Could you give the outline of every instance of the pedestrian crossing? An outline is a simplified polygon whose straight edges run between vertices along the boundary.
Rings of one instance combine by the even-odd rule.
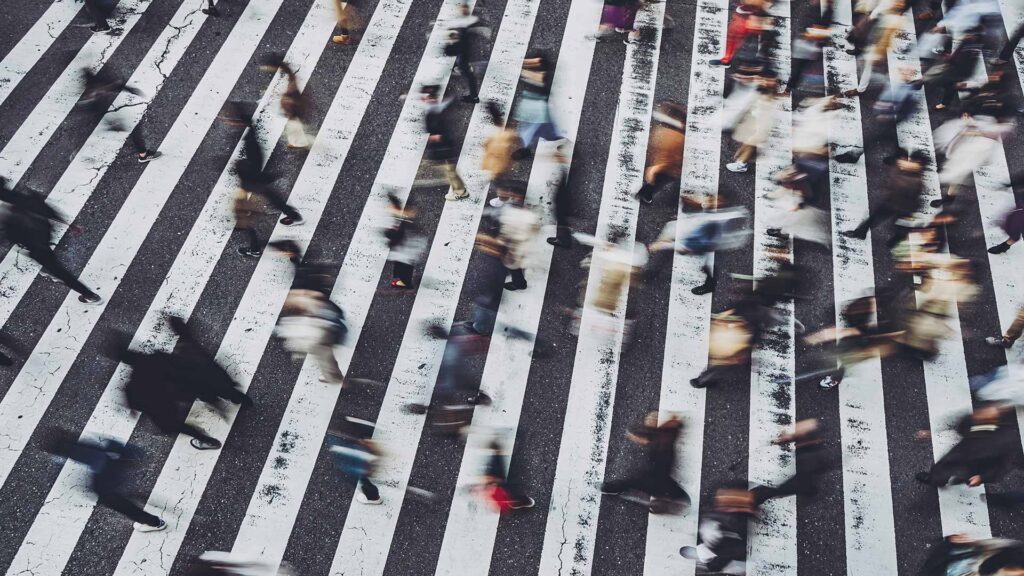
[[[709,64],[723,50],[731,4],[726,0],[646,3],[637,15],[639,42],[595,42],[602,0],[470,0],[467,6],[494,26],[478,105],[455,105],[461,149],[457,165],[470,197],[445,203],[442,190],[413,187],[426,144],[419,87],[434,84],[458,98],[463,85],[448,86],[455,58],[444,53],[448,24],[461,15],[461,0],[378,0],[361,6],[367,26],[357,47],[332,44],[335,14],[332,0],[230,2],[227,34],[215,33],[197,0],[121,0],[116,34],[92,34],[44,94],[31,102],[18,88],[79,14],[79,3],[56,0],[0,60],[0,104],[25,110],[0,146],[0,174],[15,185],[36,169],[61,172],[46,196],[70,224],[102,223],[104,231],[83,247],[58,224],[58,252],[105,301],[91,306],[57,285],[36,281],[41,267],[15,247],[0,261],[0,326],[25,349],[0,376],[0,516],[11,519],[0,535],[0,567],[7,575],[89,573],[123,575],[183,574],[197,549],[217,548],[310,574],[426,574],[694,574],[694,565],[677,551],[695,542],[698,517],[715,487],[735,476],[755,484],[777,484],[797,469],[792,447],[771,442],[800,418],[804,395],[837,394],[834,413],[815,415],[838,431],[836,501],[786,497],[767,501],[750,537],[748,573],[762,575],[911,573],[928,552],[919,543],[953,533],[1015,537],[999,528],[1020,525],[1017,515],[986,505],[984,487],[919,488],[920,498],[907,503],[908,465],[945,453],[957,440],[949,421],[972,407],[968,377],[1000,362],[1018,363],[1018,351],[975,358],[973,342],[1010,325],[1021,301],[1012,253],[987,257],[994,314],[953,314],[952,333],[934,360],[918,363],[922,395],[908,388],[906,406],[930,425],[932,445],[894,436],[900,385],[877,357],[852,366],[838,390],[822,392],[796,380],[803,303],[777,303],[774,324],[753,351],[748,381],[727,381],[706,390],[688,386],[708,361],[710,317],[737,300],[729,273],[765,276],[783,259],[798,263],[806,251],[767,233],[785,210],[770,199],[775,174],[792,162],[793,103],[787,96],[753,171],[743,176],[723,176],[735,146],[722,132],[723,69]],[[719,259],[715,295],[696,296],[689,291],[702,274],[700,257],[675,254],[671,274],[648,286],[620,291],[609,313],[596,308],[601,267],[577,268],[590,249],[554,250],[544,239],[555,229],[550,197],[560,170],[552,156],[556,143],[543,141],[526,171],[527,201],[544,215],[527,270],[528,289],[503,294],[494,337],[475,372],[494,405],[477,407],[465,440],[433,440],[423,415],[408,412],[405,405],[431,401],[446,344],[425,328],[450,328],[469,308],[476,288],[474,246],[491,188],[481,164],[483,143],[493,130],[486,103],[496,103],[507,124],[516,105],[521,63],[531,49],[558,47],[551,102],[567,159],[579,231],[630,252],[684,211],[662,195],[648,208],[633,196],[643,176],[653,105],[664,97],[689,103],[681,193],[694,197],[723,197],[752,211],[753,239],[740,257]],[[383,381],[380,390],[323,383],[313,358],[292,364],[271,336],[294,275],[293,265],[270,248],[249,266],[233,263],[231,205],[240,181],[231,164],[243,155],[242,134],[218,129],[222,107],[258,86],[254,130],[304,224],[268,228],[267,241],[292,240],[308,255],[332,254],[338,274],[331,297],[345,312],[350,335],[337,360],[350,378]],[[196,451],[186,435],[167,440],[122,405],[129,368],[106,355],[111,330],[129,333],[132,350],[172,351],[178,341],[165,323],[170,314],[210,330],[206,346],[258,404],[249,411],[195,404],[186,420],[225,442],[222,450]],[[812,290],[807,298],[840,316],[841,303],[872,292],[889,274],[878,243],[841,236],[864,216],[881,178],[870,152],[853,164],[830,161],[832,291]],[[686,424],[674,474],[694,500],[680,515],[658,515],[601,496],[600,485],[631,453],[618,436],[651,409],[681,414]],[[148,453],[134,487],[147,510],[167,520],[166,532],[133,532],[129,521],[98,508],[82,466],[52,461],[41,450],[47,428],[141,444]],[[341,414],[373,419],[386,456],[379,473],[382,505],[361,506],[327,462],[322,437]],[[54,166],[46,147],[79,112],[80,71],[108,68],[125,45],[146,53],[124,76],[141,94],[122,91],[74,153]],[[416,291],[403,296],[390,293],[381,278],[389,250],[381,234],[389,195],[417,205],[431,244]],[[299,85],[313,92],[322,115],[309,151],[288,150],[280,141],[286,125],[278,106],[288,80],[282,72],[259,81],[261,59],[278,50],[296,67]],[[975,172],[976,192],[960,199],[980,215],[983,235],[958,239],[982,248],[1004,240],[997,221],[1013,200],[1005,186],[1015,154],[1006,140],[993,161]],[[471,490],[496,433],[512,452],[512,471],[538,506],[501,516]],[[836,47],[825,48],[826,81],[832,94],[857,86],[858,65],[840,41],[852,23],[851,5],[836,3]],[[867,99],[845,97],[828,137],[834,150],[864,147]],[[770,13],[780,34],[772,59],[781,72],[790,68],[790,38],[813,17],[804,6],[778,0]],[[898,131],[899,142],[936,156],[931,133],[936,124],[921,91],[919,109]],[[919,75],[913,15],[909,13],[887,61],[894,82],[906,68]],[[133,131],[159,143],[163,157],[132,175],[118,162]],[[165,130],[149,124],[166,92],[178,93],[180,108]],[[260,453],[251,475],[218,485],[239,463],[243,445]],[[563,329],[562,307],[579,296],[583,285],[578,335]],[[554,419],[536,421],[537,407],[538,386],[559,399]],[[651,322],[664,326],[664,340],[635,349],[629,332],[649,330]],[[834,549],[813,552],[801,543],[810,529],[836,536]],[[801,515],[815,504],[835,513],[829,526],[808,526]],[[921,534],[904,539],[899,511],[923,517]],[[129,178],[127,195],[114,205],[105,197],[112,181]],[[1024,14],[1012,1],[1001,0],[1008,31]],[[358,135],[389,130],[385,147],[366,146]],[[638,546],[626,549],[616,531],[639,526]],[[164,246],[147,239],[171,227],[183,238]],[[142,20],[152,4],[172,15],[163,23]],[[343,499],[324,502],[311,495],[324,483]],[[454,467],[429,470],[439,445]],[[941,194],[934,162],[927,172],[930,198]],[[663,302],[664,317],[644,317],[653,301]],[[38,330],[18,325],[26,314],[37,316]],[[194,62],[198,51],[215,53],[203,68]],[[1016,70],[1024,82],[1024,53],[1017,51]],[[589,110],[598,101],[615,101],[615,109]],[[208,156],[212,141],[223,144],[224,154]],[[287,399],[274,407],[260,404],[266,396]],[[725,468],[739,457],[747,470]],[[351,59],[336,70],[340,50]]]

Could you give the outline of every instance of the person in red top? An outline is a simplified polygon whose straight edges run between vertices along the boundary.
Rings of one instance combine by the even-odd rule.
[[[767,0],[740,0],[732,16],[728,25],[726,48],[724,56],[720,59],[715,59],[708,62],[712,65],[729,66],[736,53],[744,43],[750,33],[759,30],[756,16],[770,5]]]

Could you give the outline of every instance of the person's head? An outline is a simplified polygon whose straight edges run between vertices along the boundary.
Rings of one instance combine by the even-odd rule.
[[[277,52],[272,52],[262,58],[260,66],[263,70],[270,71],[275,71],[279,68],[286,66],[283,53]]]
[[[438,102],[440,95],[440,86],[431,84],[422,86],[420,89],[421,98],[428,103],[434,103]]]
[[[219,117],[226,124],[237,126],[245,126],[251,123],[255,112],[255,105],[250,102],[235,100],[231,100],[226,103]]]

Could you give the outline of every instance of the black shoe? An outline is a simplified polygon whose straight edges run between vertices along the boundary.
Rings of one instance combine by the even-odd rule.
[[[988,249],[988,253],[993,254],[1000,254],[1004,253],[1010,249],[1011,245],[1006,242],[1002,242],[1004,243],[999,244]]]
[[[771,237],[776,238],[782,239],[786,239],[789,237],[784,234],[780,228],[770,228],[766,230],[766,234]]]
[[[152,161],[162,156],[162,153],[158,151],[147,151],[137,156],[138,163],[147,163]]]
[[[729,63],[725,62],[721,59],[713,59],[708,61],[708,64],[712,66],[729,66]]]
[[[852,238],[861,239],[861,240],[865,239],[867,234],[866,231],[852,230],[849,230],[840,232],[841,235],[845,237]]]
[[[618,490],[610,489],[606,488],[606,485],[602,485],[601,489],[601,493],[605,495],[609,495],[613,496],[621,494],[623,490]]]
[[[690,383],[691,387],[699,389],[701,388],[705,388],[706,387],[706,383],[702,382],[699,378],[694,378],[689,381],[691,382]]]
[[[256,258],[260,257],[262,255],[262,251],[258,250],[251,250],[247,248],[242,247],[237,250],[239,254],[247,257]]]
[[[477,405],[488,406],[492,404],[492,400],[490,396],[480,390],[474,397],[467,399],[467,404],[473,405]]]
[[[462,97],[461,101],[465,103],[479,103],[480,99],[476,96],[465,96],[463,97]]]
[[[210,7],[212,8],[207,8],[201,9],[201,12],[206,15],[212,17],[218,17],[222,14],[214,7]]]
[[[202,440],[198,438],[193,438],[189,441],[192,447],[198,450],[209,450],[218,449],[222,446],[221,442],[214,439],[206,440]]]
[[[641,194],[637,196],[638,200],[646,204],[651,204],[653,201],[653,197],[649,195],[645,194]]]
[[[87,293],[79,295],[78,299],[80,303],[91,304],[97,304],[102,302],[102,298],[98,294],[91,292],[87,292]]]
[[[714,283],[706,283],[691,289],[691,293],[695,295],[704,295],[713,292],[715,285]]]
[[[914,477],[918,482],[926,484],[930,484],[931,480],[930,473],[926,472],[917,472]]]
[[[101,25],[94,25],[90,27],[90,30],[95,33],[106,32],[112,30],[108,23],[105,23]]]
[[[281,224],[285,226],[293,226],[302,224],[305,220],[300,216],[296,217],[283,217],[280,221]]]
[[[943,205],[952,203],[954,201],[954,197],[944,197],[946,198],[941,198],[933,200],[929,202],[929,206],[936,208],[942,207]]]
[[[563,247],[568,248],[572,246],[572,241],[567,241],[563,242],[562,240],[557,237],[550,237],[545,240],[551,245],[557,247]]]
[[[523,160],[533,157],[533,152],[528,148],[520,148],[514,152],[512,156],[513,160]]]
[[[528,284],[524,283],[522,285],[518,285],[512,282],[506,282],[504,285],[505,290],[514,291],[526,289]]]

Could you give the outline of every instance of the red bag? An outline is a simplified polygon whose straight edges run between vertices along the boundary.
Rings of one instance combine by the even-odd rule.
[[[512,498],[508,491],[502,485],[495,483],[485,485],[482,489],[484,496],[492,503],[499,513],[504,513],[511,510]]]

